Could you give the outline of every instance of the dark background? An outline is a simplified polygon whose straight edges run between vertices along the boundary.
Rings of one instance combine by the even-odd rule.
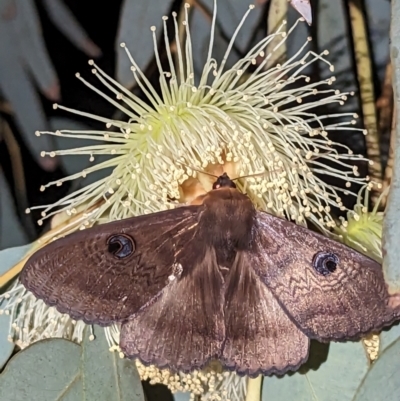
[[[115,108],[86,87],[75,76],[75,72],[80,72],[87,80],[97,82],[93,79],[88,62],[88,56],[74,47],[56,27],[51,22],[44,11],[40,0],[36,0],[42,25],[44,38],[48,51],[61,83],[62,103],[76,109],[94,113],[99,115],[110,116],[115,112]],[[121,0],[104,1],[86,0],[62,0],[71,10],[76,18],[86,31],[91,39],[102,49],[103,55],[95,62],[111,76],[114,76],[115,58],[114,46],[118,25]],[[62,110],[52,110],[52,103],[43,98],[47,115],[67,115]],[[89,119],[83,119],[86,125],[91,123]],[[79,115],[72,118],[79,119]]]
[[[35,211],[26,216],[25,209],[31,206],[52,203],[67,193],[70,187],[68,183],[60,187],[51,187],[44,192],[39,191],[40,186],[64,176],[65,172],[60,168],[53,172],[46,172],[38,165],[28,150],[19,131],[16,126],[12,115],[2,112],[2,117],[8,122],[19,145],[22,158],[23,171],[15,170],[11,160],[13,156],[4,141],[0,141],[0,164],[12,195],[18,216],[30,240],[34,240],[42,231],[46,229],[46,225],[40,227],[35,223],[40,217],[40,211]],[[61,88],[61,103],[69,107],[107,117],[111,117],[115,112],[115,108],[79,81],[75,76],[76,72],[80,72],[88,81],[96,82],[91,72],[88,63],[89,57],[74,46],[53,24],[49,18],[40,0],[35,0],[42,26],[43,35],[49,55],[58,76]],[[92,0],[64,0],[65,4],[70,8],[76,18],[91,38],[102,50],[102,56],[95,61],[109,75],[114,76],[115,60],[115,53],[114,46],[118,26],[120,9],[122,1],[118,0],[103,2]],[[87,127],[99,128],[99,124],[92,120],[57,109],[53,110],[53,102],[47,99],[38,91],[47,117],[66,117],[84,122]],[[25,182],[25,189],[18,185],[22,177]],[[2,220],[0,214],[0,225]]]

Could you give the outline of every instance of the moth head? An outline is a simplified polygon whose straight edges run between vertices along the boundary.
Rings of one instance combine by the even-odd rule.
[[[339,263],[339,258],[335,253],[323,251],[320,251],[315,254],[312,261],[312,264],[315,270],[320,274],[324,276],[330,275],[330,274],[334,273]]]
[[[226,188],[236,188],[236,185],[230,178],[225,171],[222,175],[217,178],[213,185],[213,189]]]

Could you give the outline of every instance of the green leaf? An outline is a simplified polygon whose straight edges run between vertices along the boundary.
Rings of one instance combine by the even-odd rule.
[[[299,371],[293,374],[287,374],[281,378],[275,377],[264,377],[262,397],[262,401],[285,401],[289,400],[304,401],[351,401],[360,383],[367,373],[369,364],[362,344],[353,342],[322,344],[316,342],[312,342],[309,360]]]
[[[385,349],[378,359],[372,366],[361,385],[356,394],[354,401],[375,401],[379,400],[392,401],[398,401],[400,392],[400,382],[399,378],[400,366],[400,338]]]
[[[380,340],[379,353],[382,354],[386,349],[387,348],[400,339],[400,322],[398,322],[390,328],[390,330],[386,329],[381,332],[380,336]]]
[[[173,395],[175,401],[190,401],[190,393],[188,392],[178,392]]]
[[[21,260],[27,253],[31,248],[33,244],[28,244],[22,246],[5,249],[0,251],[0,275],[2,275]]]
[[[14,356],[6,366],[4,371],[0,376],[0,400],[5,401],[30,401],[34,400],[49,401],[76,401],[80,400],[91,401],[145,401],[139,377],[134,361],[119,358],[117,354],[109,351],[103,328],[95,327],[95,341],[89,341],[90,330],[87,326],[84,335],[84,339],[81,346],[65,339],[51,339],[40,341],[28,347]]]
[[[9,328],[11,323],[11,317],[5,314],[1,314],[0,317],[0,370],[5,365],[12,353],[14,349],[14,344],[7,340],[9,332]],[[0,251],[0,276],[7,272],[11,268],[22,259],[32,246],[33,245],[29,244],[23,246],[11,248]],[[0,301],[0,313],[3,313],[2,311],[2,302]]]
[[[135,52],[135,61],[143,71],[154,56],[154,48],[152,35],[143,34],[143,27],[148,28],[154,24],[157,28],[155,32],[159,41],[162,31],[162,16],[167,14],[173,2],[170,0],[152,0],[151,3],[143,1],[125,1],[122,6],[117,39],[116,43],[125,42],[128,49],[141,49]],[[135,85],[134,75],[131,72],[131,63],[124,50],[119,48],[116,54],[117,57],[116,70],[117,81],[126,87],[131,87]]]

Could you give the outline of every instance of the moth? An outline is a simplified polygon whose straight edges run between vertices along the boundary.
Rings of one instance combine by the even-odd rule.
[[[239,191],[226,173],[217,178],[211,191],[199,197],[190,205],[101,225],[72,234],[57,240],[41,249],[28,260],[20,276],[21,281],[35,296],[73,318],[87,323],[105,326],[117,323],[121,325],[120,347],[127,357],[174,371],[188,372],[202,368],[212,359],[218,359],[224,368],[248,376],[280,374],[299,368],[308,358],[310,338],[325,342],[357,339],[369,332],[376,331],[400,319],[399,294],[389,295],[380,264],[348,247],[295,224],[256,209],[250,199]]]

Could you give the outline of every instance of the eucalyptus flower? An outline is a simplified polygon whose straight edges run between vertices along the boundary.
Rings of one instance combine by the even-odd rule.
[[[100,144],[74,149],[42,152],[42,156],[73,155],[88,155],[90,161],[94,161],[96,155],[112,155],[109,160],[92,166],[79,173],[42,187],[61,184],[65,181],[87,176],[94,171],[110,167],[114,169],[109,176],[43,208],[44,218],[64,210],[71,214],[81,203],[106,198],[106,203],[93,219],[98,220],[107,210],[107,220],[114,220],[175,207],[171,199],[182,199],[182,184],[197,173],[194,169],[202,170],[228,162],[233,163],[235,176],[259,174],[244,181],[240,185],[259,207],[302,224],[308,219],[323,230],[335,226],[335,221],[329,214],[331,206],[343,207],[339,189],[326,184],[316,173],[345,180],[348,185],[364,181],[358,177],[357,167],[350,164],[363,158],[352,154],[350,149],[332,142],[327,136],[330,131],[360,131],[354,127],[356,115],[349,113],[334,115],[317,116],[313,111],[318,106],[344,102],[350,93],[343,93],[331,87],[336,77],[313,83],[302,71],[311,63],[323,61],[333,71],[333,66],[321,56],[306,50],[307,43],[292,57],[285,62],[265,71],[263,68],[273,53],[265,54],[266,47],[277,36],[282,38],[281,45],[293,31],[299,21],[285,33],[285,20],[276,32],[262,40],[242,59],[229,69],[225,68],[227,59],[241,25],[253,6],[247,12],[232,38],[222,62],[218,65],[212,54],[215,23],[212,24],[208,58],[196,85],[189,27],[186,4],[186,21],[182,22],[186,35],[185,51],[181,48],[176,14],[173,14],[176,31],[176,64],[172,54],[167,32],[167,16],[163,18],[169,70],[164,71],[158,54],[155,27],[152,27],[156,60],[160,76],[161,94],[157,93],[122,43],[132,64],[131,69],[138,85],[147,96],[147,103],[140,99],[108,76],[91,60],[92,72],[110,93],[104,93],[77,74],[77,78],[130,117],[128,122],[114,120],[67,108],[59,105],[55,107],[106,123],[107,130],[37,132],[37,135],[53,135],[95,140]],[[261,57],[261,61],[251,73],[247,72]],[[333,145],[341,147],[345,152],[339,153]]]
[[[341,218],[341,224],[336,227],[335,231],[339,236],[343,243],[374,259],[382,264],[382,234],[384,213],[379,211],[382,198],[386,195],[390,188],[389,187],[382,193],[374,206],[372,211],[369,211],[369,193],[372,188],[370,184],[367,184],[359,191],[354,209],[347,212],[347,219]],[[370,360],[374,361],[378,358],[380,341],[379,335],[371,334],[363,339],[363,343]]]
[[[92,72],[104,86],[106,94],[77,74],[77,78],[128,116],[128,122],[110,119],[58,105],[53,106],[105,123],[105,130],[37,132],[37,135],[50,135],[94,140],[97,144],[74,149],[43,152],[41,156],[86,155],[92,163],[98,155],[108,155],[109,159],[56,182],[52,182],[42,188],[86,176],[98,170],[112,168],[110,175],[79,190],[50,205],[43,206],[43,220],[61,212],[74,216],[84,203],[89,207],[104,200],[82,227],[176,207],[211,189],[212,179],[201,171],[217,175],[225,171],[233,178],[248,176],[238,180],[238,188],[247,194],[258,208],[305,225],[310,221],[326,234],[336,223],[330,212],[332,206],[345,210],[341,198],[342,189],[324,184],[323,176],[344,180],[347,192],[353,183],[363,183],[353,162],[365,161],[361,156],[354,155],[349,148],[332,142],[328,134],[338,130],[351,134],[360,131],[355,125],[357,116],[351,112],[319,116],[313,111],[322,105],[343,105],[350,93],[342,93],[333,87],[335,76],[315,83],[304,71],[314,62],[323,62],[332,73],[334,67],[323,57],[328,53],[317,54],[307,50],[308,40],[292,58],[269,69],[264,69],[268,61],[293,32],[302,19],[286,31],[286,21],[272,34],[263,39],[229,69],[227,60],[239,30],[253,6],[246,13],[235,31],[220,64],[212,56],[216,15],[215,2],[207,60],[200,76],[195,76],[187,4],[185,10],[186,17],[179,28],[176,13],[172,14],[175,30],[174,47],[169,43],[166,20],[164,16],[164,36],[169,68],[163,69],[157,47],[156,28],[152,27],[156,63],[159,71],[160,93],[155,90],[126,47],[122,44],[132,64],[131,69],[138,86],[148,99],[144,101],[119,84],[91,61]],[[23,348],[33,342],[46,337],[65,337],[81,342],[84,325],[46,306],[25,290],[17,281],[8,292],[0,296],[0,303],[3,313],[11,314],[10,338]],[[233,374],[213,371],[195,372],[190,375],[176,374],[138,364],[141,375],[155,382],[165,382],[174,390],[190,390],[194,394],[206,393],[210,401],[218,391],[218,399],[243,400],[245,390],[244,381]],[[119,328],[115,325],[106,329],[110,350],[119,352]],[[278,38],[278,45],[267,54],[267,46]],[[180,30],[184,30],[185,38],[182,44]]]
[[[53,308],[46,305],[42,301],[35,298],[31,293],[27,292],[19,282],[15,281],[11,288],[5,293],[0,295],[0,314],[11,315],[10,332],[8,340],[14,343],[22,349],[39,340],[57,337],[69,339],[81,343],[85,324],[81,321],[76,321],[72,319],[67,315],[61,314]]]
[[[359,192],[357,198],[357,202],[353,210],[347,211],[347,219],[341,218],[341,224],[337,226],[335,230],[345,244],[357,250],[362,253],[367,255],[381,263],[382,261],[382,230],[384,213],[379,210],[382,197],[386,194],[389,189],[382,193],[380,197],[374,206],[372,211],[369,211],[369,193],[371,189],[371,185],[365,185]]]

